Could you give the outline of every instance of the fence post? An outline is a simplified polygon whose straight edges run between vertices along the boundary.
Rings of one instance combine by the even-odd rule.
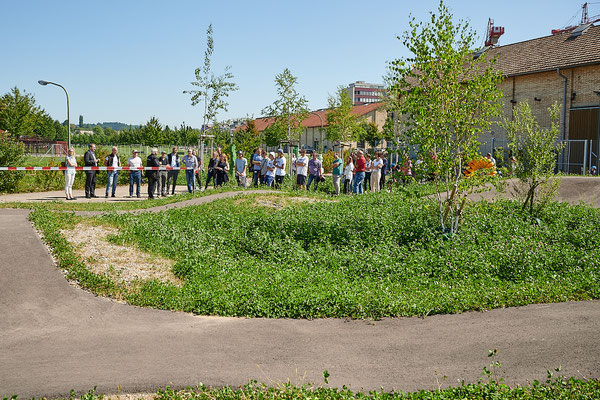
[[[584,142],[583,167],[582,175],[586,175],[587,166],[588,148],[588,142],[587,138]]]

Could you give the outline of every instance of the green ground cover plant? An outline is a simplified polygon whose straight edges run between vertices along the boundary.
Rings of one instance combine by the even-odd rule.
[[[217,388],[202,386],[179,389],[168,387],[158,390],[151,398],[158,400],[286,400],[290,399],[303,400],[419,400],[486,399],[507,400],[530,399],[536,400],[549,399],[555,400],[594,399],[600,398],[600,380],[596,379],[584,380],[572,378],[568,379],[563,379],[552,380],[544,384],[536,382],[529,386],[519,387],[511,387],[493,382],[473,384],[464,383],[459,386],[430,391],[424,390],[412,392],[391,391],[355,392],[345,387],[341,389],[318,387],[313,387],[309,385],[295,386],[288,384],[281,384],[277,386],[269,386],[252,381],[248,384],[238,388],[227,387]],[[106,400],[116,396],[106,396],[93,389],[79,397],[84,400]],[[19,396],[3,397],[4,400],[17,400]],[[69,400],[78,398],[73,391]]]
[[[119,243],[134,243],[144,250],[177,260],[172,271],[186,282],[182,288],[153,280],[122,296],[131,304],[211,315],[281,318],[309,318],[334,317],[373,318],[451,313],[539,303],[600,298],[600,230],[600,211],[589,207],[553,203],[536,219],[532,219],[516,202],[474,203],[465,219],[462,232],[449,240],[439,230],[435,203],[431,200],[379,193],[360,196],[295,201],[280,207],[265,206],[258,194],[158,213],[135,215],[109,214],[96,222],[119,226],[120,236],[111,239]],[[69,219],[39,209],[31,217],[44,233],[54,234]],[[52,245],[61,238],[46,236]]]

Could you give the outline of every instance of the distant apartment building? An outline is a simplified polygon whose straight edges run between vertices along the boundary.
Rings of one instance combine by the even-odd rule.
[[[384,86],[381,84],[375,84],[367,83],[363,81],[357,81],[354,83],[349,84],[347,89],[353,105],[364,105],[366,104],[380,102],[382,96],[385,92]]]

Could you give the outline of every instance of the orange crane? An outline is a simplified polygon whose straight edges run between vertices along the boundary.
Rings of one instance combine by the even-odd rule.
[[[588,15],[588,4],[587,2],[582,5],[582,13],[581,20],[579,25],[569,26],[563,28],[557,29],[553,29],[551,32],[553,35],[560,34],[560,33],[573,31],[575,29],[579,26],[588,24],[592,24],[600,21],[600,14],[590,17]]]

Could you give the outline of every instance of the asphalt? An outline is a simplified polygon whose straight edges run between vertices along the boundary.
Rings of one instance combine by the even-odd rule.
[[[242,385],[253,379],[273,385],[285,382],[323,384],[322,371],[330,371],[329,386],[347,386],[354,390],[398,389],[408,391],[454,385],[460,381],[475,382],[481,378],[482,367],[489,366],[488,349],[497,349],[502,368],[498,375],[510,384],[526,384],[535,379],[545,381],[547,369],[562,368],[561,375],[586,378],[600,377],[600,301],[558,303],[421,318],[401,318],[376,321],[331,319],[305,320],[204,317],[182,313],[139,308],[94,296],[68,283],[54,264],[45,246],[28,221],[26,210],[0,209],[0,396],[15,394],[25,398],[36,396],[56,397],[68,395],[71,389],[81,393],[97,386],[102,393],[151,392],[166,385],[178,387],[203,383],[210,386]]]

